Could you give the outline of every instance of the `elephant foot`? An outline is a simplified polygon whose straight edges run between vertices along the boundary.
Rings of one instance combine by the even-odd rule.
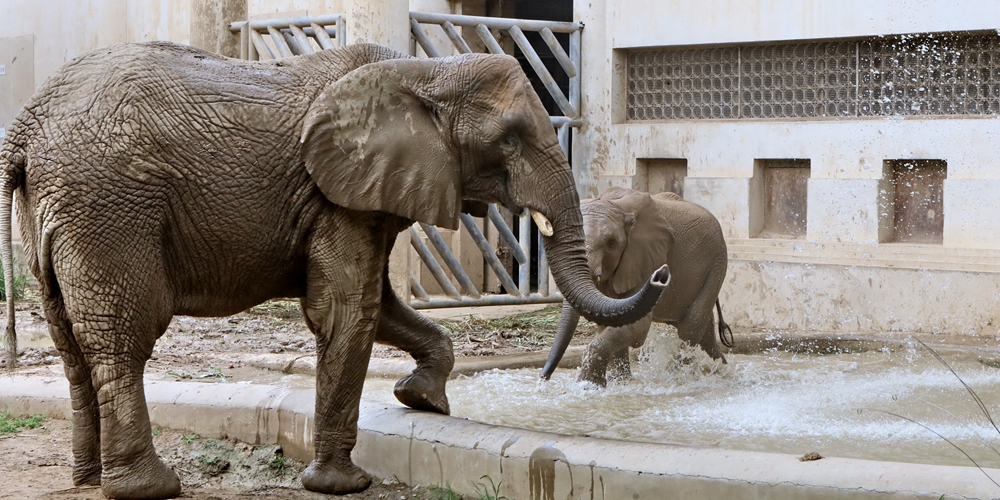
[[[604,372],[602,371],[581,370],[577,380],[580,382],[588,382],[602,388],[607,387],[607,380]]]
[[[450,415],[450,407],[445,390],[446,377],[435,377],[425,372],[416,371],[410,375],[398,381],[394,388],[394,394],[398,401],[411,408],[424,411],[434,412],[446,415]]]
[[[339,468],[328,462],[322,464],[314,459],[302,474],[301,479],[303,486],[310,491],[329,494],[341,495],[359,492],[369,488],[373,478],[367,473],[349,461],[345,467]]]
[[[627,356],[623,359],[616,359],[609,364],[607,378],[614,382],[625,382],[632,379],[632,373],[630,367],[630,363]]]
[[[122,467],[106,470],[100,482],[103,494],[108,498],[121,499],[162,499],[173,498],[181,494],[181,484],[177,474],[154,455],[150,457],[142,459],[127,467]]]
[[[73,482],[74,486],[100,486],[101,484],[102,468],[100,462],[78,465],[74,465],[73,470]]]

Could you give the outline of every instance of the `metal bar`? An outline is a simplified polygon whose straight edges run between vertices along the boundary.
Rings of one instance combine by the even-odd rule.
[[[346,46],[346,27],[343,18],[338,18],[336,22],[336,26],[337,30],[336,36],[338,43],[340,47]]]
[[[331,49],[335,47],[334,43],[326,29],[317,24],[313,23],[311,26],[313,30],[313,35],[320,47],[325,50]]]
[[[569,142],[570,126],[567,122],[558,127],[557,131],[557,135],[558,141],[567,159],[570,157],[570,150],[569,152],[570,144]]]
[[[459,300],[432,298],[428,301],[411,301],[410,306],[417,310],[456,307],[490,306],[505,305],[559,303],[563,301],[563,296],[557,292],[548,296],[543,296],[539,294],[532,294],[526,297],[518,297],[510,295],[486,295],[478,299],[462,298]]]
[[[484,43],[489,52],[493,54],[505,54],[505,53],[492,33],[486,25],[482,24],[477,24],[475,30]]]
[[[411,26],[411,32],[414,38],[429,57],[433,58],[440,57],[440,55],[429,38],[426,33],[417,21],[412,18],[410,22]]]
[[[328,36],[334,37],[336,34],[336,27],[320,27],[321,31],[325,31]],[[308,27],[301,27],[302,31],[309,37],[315,36],[315,30],[310,26]],[[291,28],[283,28],[278,31],[285,33],[291,33]]]
[[[277,59],[274,53],[271,49],[266,43],[263,39],[262,35],[258,32],[251,29],[251,38],[256,52],[260,55],[266,54],[268,57],[268,59]]]
[[[458,48],[459,52],[465,54],[473,52],[462,36],[452,23],[446,21],[441,26],[448,37],[456,48]]]
[[[538,288],[538,294],[542,296],[549,296],[549,270],[543,240],[544,237],[539,230],[537,241],[538,249],[538,266],[537,270]]]
[[[409,279],[410,289],[411,293],[420,300],[429,302],[431,299],[419,282],[416,276],[411,272],[408,278]]]
[[[519,263],[524,263],[527,259],[526,255],[521,251],[520,244],[511,231],[507,223],[503,218],[494,204],[490,204],[489,209],[488,216],[492,223],[498,230],[499,235],[514,253],[515,260]]]
[[[475,298],[480,298],[480,293],[465,272],[460,263],[435,227],[420,221],[420,225],[424,232],[459,283],[465,295]]]
[[[286,42],[284,37],[279,30],[273,27],[268,27],[267,30],[271,37],[272,41],[282,57],[291,57],[294,55]]]
[[[572,78],[577,76],[577,70],[569,55],[565,51],[550,29],[544,28],[538,32],[568,76]]]
[[[245,25],[249,25],[251,30],[263,30],[269,28],[287,28],[293,25],[298,26],[307,26],[313,23],[321,25],[329,25],[340,24],[342,18],[342,14],[330,14],[326,15],[262,20],[245,21],[233,22],[228,25],[230,31],[234,32],[238,31]]]
[[[513,295],[520,296],[520,293],[509,274],[496,256],[495,252],[481,231],[473,218],[467,214],[460,214],[460,219],[474,241],[479,248],[484,258],[495,274],[503,287]]]
[[[298,42],[290,32],[281,31],[281,35],[292,52],[293,55],[305,55],[304,49],[300,46]]]
[[[554,127],[559,127],[563,125],[568,125],[572,127],[579,127],[583,124],[582,120],[578,119],[573,119],[563,116],[550,116],[550,120]]]
[[[570,51],[569,56],[578,72],[576,76],[570,78],[569,83],[569,100],[574,109],[581,110],[581,80],[582,76],[579,72],[582,63],[581,52],[581,33],[579,30],[570,34]],[[573,126],[578,127],[582,126],[582,123]]]
[[[432,254],[425,244],[414,226],[410,226],[411,243],[422,260],[446,294],[456,299],[462,298],[461,296]]]
[[[310,54],[314,52],[314,51],[308,37],[307,36],[301,27],[296,26],[292,26],[289,28],[298,44],[305,54]]]
[[[245,60],[249,59],[249,43],[250,45],[249,36],[249,26],[244,26],[240,31],[240,59]]]
[[[420,23],[431,24],[441,24],[447,21],[457,26],[463,26],[474,27],[478,24],[482,24],[489,28],[507,30],[514,26],[519,26],[523,29],[531,31],[539,31],[545,27],[555,32],[571,33],[584,27],[579,23],[575,22],[544,21],[504,18],[457,15],[410,11],[410,18]]]
[[[526,208],[519,217],[519,238],[521,250],[526,256],[531,254],[531,244],[530,231],[531,221],[529,212]],[[530,259],[527,259],[521,263],[518,270],[519,276],[519,281],[518,285],[522,295],[530,295]]]
[[[519,27],[513,26],[508,31],[529,62],[533,69],[565,115],[575,119],[579,117],[577,110],[571,105],[546,68],[528,41],[523,32]]]

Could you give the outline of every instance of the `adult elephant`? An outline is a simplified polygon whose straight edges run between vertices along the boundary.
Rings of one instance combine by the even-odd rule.
[[[418,359],[418,368],[396,388],[405,404],[447,412],[444,383],[454,360],[446,333],[401,303],[387,284],[386,264],[396,234],[416,220],[455,229],[463,203],[499,202],[514,211],[527,208],[550,218],[555,233],[544,240],[554,276],[570,302],[598,323],[625,324],[646,315],[656,301],[669,274],[661,269],[642,292],[624,301],[601,296],[590,280],[583,248],[582,221],[573,177],[540,101],[513,57],[474,54],[422,61],[373,45],[358,45],[280,61],[258,62],[234,60],[180,45],[161,42],[112,46],[75,58],[48,80],[17,116],[0,151],[2,254],[7,283],[11,283],[10,203],[16,191],[27,264],[39,282],[50,333],[64,361],[74,409],[74,484],[100,485],[107,496],[117,498],[166,498],[180,493],[179,477],[159,460],[152,445],[142,381],[144,365],[173,315],[220,316],[232,314],[274,297],[299,297],[307,324],[317,337],[318,357],[314,459],[302,476],[305,487],[319,492],[346,493],[367,488],[371,477],[351,462],[363,379],[374,339],[405,348]],[[7,344],[13,348],[13,303],[8,301]]]
[[[727,269],[727,248],[719,222],[709,211],[672,193],[663,193],[655,195],[623,188],[612,188],[595,199],[585,201],[581,207],[585,227],[587,256],[592,277],[600,290],[612,296],[626,296],[642,287],[645,280],[642,275],[667,262],[672,273],[670,282],[651,314],[630,325],[604,328],[588,347],[580,370],[579,379],[605,386],[608,366],[614,378],[626,378],[630,375],[628,349],[643,346],[652,321],[676,326],[680,338],[695,346],[699,346],[715,359],[726,360],[716,341],[712,310],[714,305],[718,312],[718,333],[723,343],[731,347],[731,331],[723,319],[718,297]],[[541,377],[548,379],[560,361],[573,335],[580,315],[569,302],[564,304],[555,339]]]

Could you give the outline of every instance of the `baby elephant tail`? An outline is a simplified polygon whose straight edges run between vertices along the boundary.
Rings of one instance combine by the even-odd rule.
[[[718,330],[721,343],[728,348],[734,348],[734,339],[732,331],[728,324],[724,322],[720,302],[717,298],[716,303],[716,307],[718,318]]]
[[[0,198],[0,255],[2,262],[5,287],[7,311],[4,341],[6,348],[6,364],[7,370],[12,370],[16,367],[17,359],[17,342],[15,326],[14,279],[12,240],[12,200],[14,191],[20,186],[23,177],[24,167],[23,155],[19,153],[11,143],[11,138],[8,136],[5,147],[0,152]]]

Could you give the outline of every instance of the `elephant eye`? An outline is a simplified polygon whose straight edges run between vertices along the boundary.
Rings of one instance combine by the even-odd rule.
[[[513,134],[507,134],[502,140],[503,145],[510,147],[516,147],[519,143],[519,137]]]
[[[607,247],[612,250],[616,248],[618,244],[617,240],[613,239],[609,239],[607,243]]]

